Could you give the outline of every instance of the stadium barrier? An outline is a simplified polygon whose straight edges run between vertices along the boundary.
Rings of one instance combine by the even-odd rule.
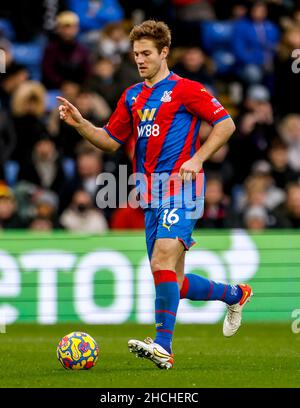
[[[146,251],[144,232],[111,232],[101,235],[80,235],[63,232],[46,233],[19,232],[1,232],[0,239],[0,325],[22,322],[35,322],[41,324],[54,324],[58,322],[81,322],[93,324],[119,324],[127,322],[150,323],[154,322],[154,287]],[[198,273],[213,280],[231,283],[246,282],[252,285],[255,295],[245,310],[244,321],[292,321],[293,310],[300,309],[300,232],[281,230],[251,234],[244,230],[213,231],[204,229],[193,234],[197,244],[186,254],[186,272]],[[223,302],[193,302],[181,299],[178,316],[178,321],[182,323],[216,323],[222,321],[226,310]]]

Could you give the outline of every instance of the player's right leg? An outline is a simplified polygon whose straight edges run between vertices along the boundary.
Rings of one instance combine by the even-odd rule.
[[[156,296],[155,304],[156,335],[154,340],[148,337],[143,341],[135,339],[129,340],[128,345],[130,351],[136,354],[137,357],[141,357],[149,359],[155,363],[158,368],[163,368],[168,369],[173,367],[174,361],[174,357],[172,351],[172,341],[176,320],[176,316],[180,297],[178,283],[175,268],[176,264],[184,249],[182,243],[176,239],[172,238],[161,238],[155,240],[153,254],[150,254],[151,258],[150,263],[154,279]]]
[[[158,368],[163,369],[169,369],[173,367],[174,363],[174,358],[173,354],[167,351],[159,344],[154,341],[149,336],[143,341],[135,339],[130,339],[128,342],[129,351],[135,353],[137,357],[146,358],[152,361]]]
[[[177,262],[175,269],[177,276],[177,278],[180,291],[181,290],[184,280],[185,261],[185,257],[186,251],[184,251],[181,255]]]

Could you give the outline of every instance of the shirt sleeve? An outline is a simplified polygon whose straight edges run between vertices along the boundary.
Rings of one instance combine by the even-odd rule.
[[[108,123],[104,126],[104,130],[108,133],[109,136],[121,144],[124,144],[129,138],[132,133],[132,120],[131,115],[126,103],[126,90],[122,95],[119,101],[115,110],[111,116]]]
[[[183,80],[185,81],[184,90],[184,104],[187,110],[194,115],[199,117],[207,122],[213,126],[217,123],[221,121],[230,117],[228,113],[218,100],[206,90],[206,89],[201,83],[193,81]]]

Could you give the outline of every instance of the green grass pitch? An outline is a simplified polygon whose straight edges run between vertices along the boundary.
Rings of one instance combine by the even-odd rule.
[[[117,388],[162,387],[176,388],[188,387],[300,387],[300,334],[293,334],[289,324],[245,324],[233,338],[223,338],[221,325],[177,325],[174,343],[175,367],[170,371],[157,369],[151,361],[137,358],[127,350],[127,342],[129,338],[141,339],[153,334],[153,326],[141,326],[128,324],[120,326],[90,326],[78,324],[61,324],[53,326],[19,325],[7,326],[7,334],[0,334],[0,366],[2,371],[0,387],[77,387]],[[62,336],[75,330],[85,331],[94,337],[100,346],[100,357],[96,366],[89,371],[71,371],[63,369],[56,357],[56,346]]]

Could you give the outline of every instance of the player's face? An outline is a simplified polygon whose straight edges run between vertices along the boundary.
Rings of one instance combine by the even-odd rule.
[[[133,47],[134,56],[138,69],[140,76],[145,79],[150,79],[156,76],[162,67],[162,63],[166,60],[168,49],[166,46],[160,53],[156,47],[154,41],[149,39],[142,39],[134,42]]]

